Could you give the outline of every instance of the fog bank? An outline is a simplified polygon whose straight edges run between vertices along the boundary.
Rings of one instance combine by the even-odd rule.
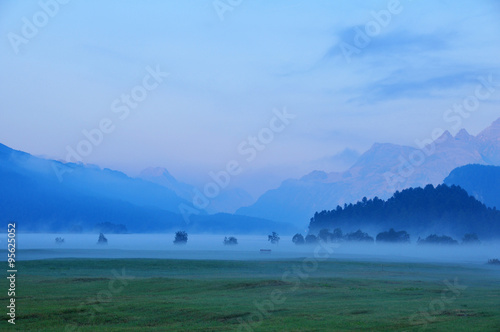
[[[499,258],[500,243],[496,242],[483,243],[479,245],[453,245],[449,246],[439,245],[395,244],[361,244],[349,242],[308,245],[294,245],[291,236],[282,236],[278,244],[271,244],[267,239],[267,235],[256,236],[252,235],[189,234],[187,245],[177,245],[173,244],[174,234],[107,234],[108,245],[97,245],[98,234],[20,234],[16,235],[16,252],[18,260],[23,260],[76,257],[81,258],[153,258],[176,259],[256,260],[271,260],[294,259],[313,256],[319,245],[325,253],[325,248],[331,248],[331,254],[328,258],[341,259],[406,262],[456,262],[484,264],[491,258]],[[223,245],[224,236],[235,236],[238,240],[238,244],[233,246]],[[2,233],[0,245],[7,249],[7,235]],[[58,245],[55,241],[56,236],[64,238],[64,243]]]

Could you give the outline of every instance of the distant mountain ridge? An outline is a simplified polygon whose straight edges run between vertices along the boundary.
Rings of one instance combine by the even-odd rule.
[[[315,171],[299,179],[287,179],[278,188],[267,191],[253,205],[238,209],[238,214],[294,223],[299,226],[305,224],[316,211],[328,210],[336,206],[358,201],[365,197],[372,198],[376,196],[384,199],[388,198],[397,190],[431,184],[436,185],[441,184],[451,171],[457,167],[469,164],[489,164],[500,165],[500,118],[476,136],[472,136],[463,129],[453,137],[447,130],[437,140],[421,149],[388,143],[376,143],[367,151],[361,155],[355,164],[346,171],[328,173],[320,171]]]
[[[457,185],[466,190],[469,194],[489,207],[496,207],[496,209],[500,210],[500,166],[490,166],[473,164],[455,168],[444,181],[445,184],[450,185]]]
[[[289,230],[287,225],[257,218],[237,216],[229,214],[208,215],[205,211],[200,211],[186,219],[181,213],[179,206],[190,207],[192,203],[180,197],[171,189],[145,180],[131,178],[120,172],[92,166],[70,163],[65,164],[57,161],[38,158],[24,152],[14,150],[0,143],[0,222],[3,226],[12,221],[18,222],[18,231],[51,232],[58,231],[94,231],[99,224],[108,225],[105,227],[120,229],[119,225],[124,225],[129,232],[159,232],[180,229],[190,230],[195,229],[200,232],[210,232],[215,230],[231,232],[253,232],[268,228],[284,230]]]

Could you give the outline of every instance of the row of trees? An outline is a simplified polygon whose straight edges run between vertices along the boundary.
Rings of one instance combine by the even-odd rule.
[[[344,234],[340,228],[335,228],[332,233],[327,229],[322,229],[317,236],[313,234],[309,234],[305,237],[298,233],[293,236],[292,241],[295,245],[311,244],[315,244],[320,241],[327,242],[341,242],[345,241],[352,242],[360,242],[371,243],[375,242],[382,243],[410,243],[410,235],[405,231],[395,231],[392,227],[389,231],[378,233],[375,239],[368,234],[360,230],[353,232]],[[419,237],[416,244],[458,244],[458,241],[449,236],[444,235],[440,236],[436,234],[432,234],[423,239]],[[466,233],[462,239],[462,244],[479,244],[481,243],[476,233]],[[188,240],[188,234],[184,231],[178,231],[175,233],[174,244],[186,244]],[[237,245],[238,241],[236,237],[230,236],[223,239],[223,245]],[[268,241],[274,244],[278,244],[280,240],[279,234],[273,231],[268,237]],[[97,244],[106,245],[108,241],[104,234],[100,233]],[[58,237],[54,240],[58,244],[63,244],[65,239]]]
[[[320,241],[327,242],[338,242],[349,241],[364,242],[373,243],[375,239],[363,231],[359,230],[355,232],[344,234],[340,228],[335,228],[332,234],[328,229],[322,229],[317,236],[313,234],[309,234],[305,237],[298,233],[293,236],[292,240],[296,245],[309,244],[315,244]]]
[[[298,233],[293,236],[292,240],[296,245],[309,244],[314,244],[320,241],[327,242],[344,242],[342,241],[372,243],[376,241],[378,243],[410,243],[410,235],[405,231],[396,231],[392,228],[387,231],[378,233],[374,240],[373,237],[359,229],[355,232],[344,234],[340,228],[335,228],[332,233],[327,229],[321,229],[317,235],[309,234],[305,237]],[[444,235],[440,236],[435,234],[431,234],[424,239],[418,238],[417,244],[458,244],[458,241],[449,236]],[[462,244],[479,244],[480,241],[476,233],[466,233],[462,239]]]
[[[173,243],[177,245],[182,244],[186,244],[188,240],[188,235],[186,231],[176,231],[175,236]],[[236,237],[231,236],[229,237],[225,237],[223,241],[223,245],[237,245],[238,241]],[[275,232],[273,232],[268,236],[268,240],[273,244],[278,244],[280,239],[279,235]],[[103,233],[100,233],[97,244],[104,245],[108,243],[107,239]],[[56,244],[64,244],[64,238],[58,237],[55,240]]]
[[[449,236],[444,235],[440,236],[436,234],[428,235],[425,239],[418,238],[417,244],[436,244],[455,245],[459,245],[458,241]],[[476,233],[466,233],[462,239],[462,243],[467,245],[472,244],[480,244],[481,242],[478,237]]]

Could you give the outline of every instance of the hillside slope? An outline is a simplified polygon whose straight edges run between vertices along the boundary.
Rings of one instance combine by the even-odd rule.
[[[495,207],[500,210],[500,167],[496,166],[474,165],[467,165],[454,169],[444,181],[445,184],[450,185],[457,185],[463,188],[471,195],[489,207]]]

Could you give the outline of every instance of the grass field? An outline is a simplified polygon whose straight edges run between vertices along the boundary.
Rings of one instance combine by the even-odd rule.
[[[500,269],[494,266],[472,265],[412,264],[334,260],[317,262],[300,260],[266,261],[215,261],[140,259],[59,259],[17,262],[18,271],[16,283],[16,330],[31,331],[136,331],[141,330],[164,331],[341,331],[369,330],[376,331],[396,330],[401,331],[500,331]],[[3,315],[0,330],[12,329],[7,315]],[[5,291],[0,300],[7,306],[9,300]],[[5,277],[1,285],[2,289],[9,289]]]

